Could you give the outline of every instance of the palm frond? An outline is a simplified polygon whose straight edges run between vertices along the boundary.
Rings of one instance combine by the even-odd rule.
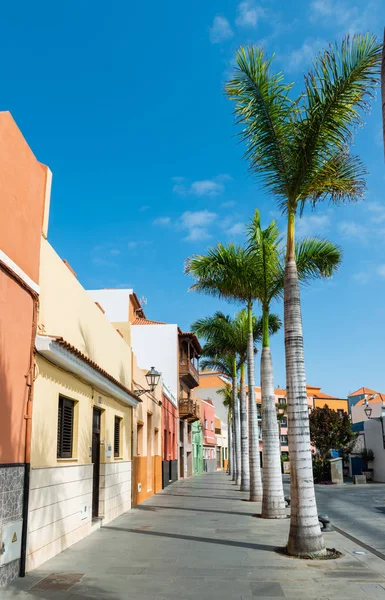
[[[225,88],[228,98],[235,102],[235,109],[236,123],[242,127],[240,134],[241,139],[246,142],[246,149],[245,156],[249,162],[251,171],[261,176],[267,189],[281,198],[287,198],[288,182],[290,178],[289,148],[292,137],[291,120],[287,117],[294,108],[289,98],[289,93],[293,84],[284,83],[282,72],[272,73],[271,69],[273,58],[266,58],[263,49],[253,46],[248,47],[240,47],[235,56],[236,65],[233,77],[227,84]]]
[[[324,200],[329,199],[336,204],[343,202],[353,202],[361,199],[364,195],[366,188],[365,176],[367,175],[367,171],[362,162],[358,157],[350,154],[347,148],[342,151],[338,151],[329,158],[317,169],[307,187],[302,191],[301,202],[301,214],[306,201],[313,205]]]
[[[332,44],[314,59],[313,68],[305,78],[305,101],[302,112],[297,113],[293,151],[296,164],[295,174],[291,184],[291,196],[304,201],[306,197],[306,190],[313,188],[313,197],[326,195],[320,189],[315,193],[315,185],[320,169],[339,152],[343,152],[352,141],[354,131],[362,124],[363,114],[369,110],[371,100],[374,96],[374,91],[378,84],[381,54],[381,46],[374,35],[364,35],[346,36],[340,45]]]
[[[312,280],[310,279],[331,277],[338,269],[342,261],[342,253],[340,248],[329,240],[308,237],[297,242],[296,249],[296,257],[298,276],[302,283]]]

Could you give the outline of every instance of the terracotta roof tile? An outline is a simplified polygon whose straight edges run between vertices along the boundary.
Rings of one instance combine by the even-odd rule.
[[[371,389],[363,387],[362,387],[350,394],[349,393],[349,397],[360,396],[358,395],[369,394],[376,394],[377,392]]]
[[[364,405],[367,401],[369,405],[370,404],[381,403],[379,402],[385,403],[385,395],[380,393],[375,393],[371,395],[366,399],[361,399],[357,404],[357,406],[362,405]]]
[[[88,364],[96,370],[101,374],[107,379],[113,383],[136,400],[142,403],[142,400],[133,393],[130,389],[125,386],[92,360],[85,354],[68,342],[59,336],[54,336],[50,335],[49,337],[54,339],[56,343],[57,343]]]
[[[160,322],[156,321],[142,318],[138,317],[136,317],[132,323],[132,325],[145,325],[162,324],[166,324],[168,323]]]

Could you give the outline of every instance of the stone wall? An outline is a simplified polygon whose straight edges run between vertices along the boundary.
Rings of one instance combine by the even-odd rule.
[[[23,497],[24,475],[24,466],[12,466],[4,467],[0,466],[0,530],[5,525],[12,522],[21,520],[23,516]],[[4,587],[19,575],[20,561],[18,559],[0,566],[0,587]]]

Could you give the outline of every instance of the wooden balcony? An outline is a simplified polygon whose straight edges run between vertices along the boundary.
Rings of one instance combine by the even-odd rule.
[[[199,403],[191,399],[183,398],[179,400],[179,418],[189,421],[187,422],[192,422],[196,421],[200,419],[200,407]]]
[[[186,358],[181,358],[179,364],[179,374],[180,378],[185,385],[192,389],[199,386],[199,373],[198,371],[190,360]]]

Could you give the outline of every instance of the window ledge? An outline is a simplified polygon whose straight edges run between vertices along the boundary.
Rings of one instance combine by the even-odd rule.
[[[113,457],[115,458],[113,459],[118,461],[119,460],[123,460],[123,457]]]
[[[76,462],[80,459],[76,458],[57,458],[57,462]]]

